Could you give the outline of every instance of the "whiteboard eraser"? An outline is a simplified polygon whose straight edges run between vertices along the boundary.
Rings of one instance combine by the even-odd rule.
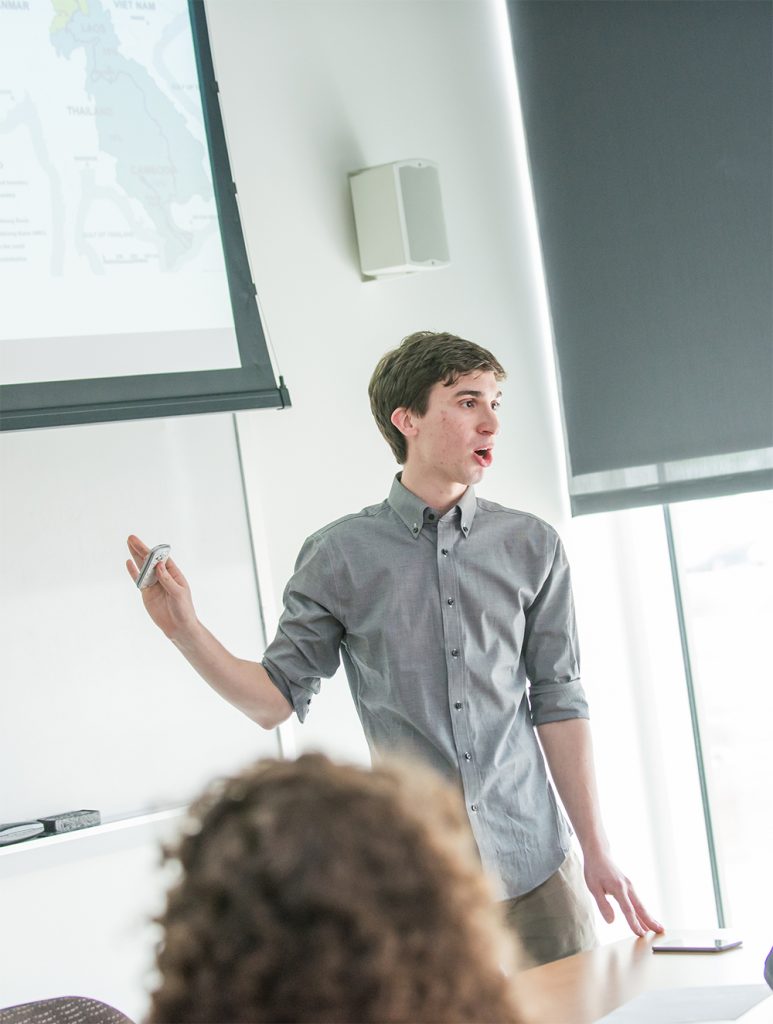
[[[44,825],[44,835],[61,834],[98,825],[102,822],[99,811],[83,809],[50,816],[42,817],[37,820]]]

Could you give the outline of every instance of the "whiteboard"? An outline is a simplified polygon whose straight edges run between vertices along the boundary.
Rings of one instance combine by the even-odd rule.
[[[0,665],[2,676],[0,699],[0,821],[22,820],[79,808],[97,808],[106,821],[186,802],[214,776],[234,770],[257,756],[278,753],[274,734],[265,732],[211,691],[146,615],[138,593],[124,568],[126,535],[136,533],[150,545],[167,541],[190,583],[199,617],[236,655],[258,660],[265,645],[233,420],[229,413],[10,432],[0,435]]]

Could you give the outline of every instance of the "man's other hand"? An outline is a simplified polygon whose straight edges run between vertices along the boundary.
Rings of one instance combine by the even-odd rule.
[[[612,897],[618,904],[633,933],[641,937],[649,930],[659,933],[664,932],[664,927],[650,915],[638,897],[629,879],[623,874],[606,853],[601,852],[584,856],[584,872],[586,883],[599,908],[601,915],[607,923],[612,923],[616,914],[608,897]]]

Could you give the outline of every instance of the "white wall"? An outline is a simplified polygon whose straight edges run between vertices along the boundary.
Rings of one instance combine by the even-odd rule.
[[[481,493],[516,507],[526,507],[561,526],[565,506],[549,359],[544,344],[525,183],[511,136],[510,104],[501,57],[496,4],[487,0],[378,0],[343,2],[284,0],[211,0],[207,10],[231,158],[251,260],[277,359],[294,401],[292,410],[239,415],[253,494],[261,512],[269,578],[276,605],[303,537],[323,523],[384,497],[396,468],[372,421],[366,397],[366,383],[378,357],[406,334],[419,328],[448,329],[491,347],[509,371],[497,461]],[[136,923],[136,892],[143,892],[142,907],[156,903],[161,882],[150,868],[152,843],[138,841],[127,868],[126,852],[101,850],[98,874],[84,845],[82,860],[69,858],[67,871],[13,854],[13,913],[31,935],[27,907],[46,907],[49,941],[40,948],[34,977],[28,967],[34,944],[9,942],[4,951],[0,1004],[76,990],[105,998],[137,1018],[144,1012],[143,971],[151,950],[146,944],[134,960],[116,938]],[[406,157],[426,157],[439,162],[452,265],[441,271],[367,283],[360,279],[347,181],[348,171]],[[303,728],[294,727],[299,748],[318,746],[340,755],[364,757],[364,746],[341,675],[329,684]],[[99,901],[99,913],[88,915],[70,897],[77,890]],[[46,474],[54,468],[44,455],[28,472]],[[73,928],[71,915],[88,923],[88,945],[82,928]],[[14,501],[25,502],[24,487],[17,488]],[[91,968],[87,978],[81,968],[85,955]],[[99,991],[88,980],[100,977]]]
[[[397,467],[373,422],[367,401],[367,382],[378,358],[411,330],[449,329],[493,349],[508,371],[497,460],[481,492],[514,507],[526,507],[556,523],[564,516],[564,485],[550,365],[541,331],[538,282],[530,244],[530,206],[512,138],[510,103],[498,32],[497,5],[479,0],[400,2],[268,2],[230,0],[209,5],[210,31],[233,170],[253,268],[280,368],[295,405],[279,416],[252,416],[250,468],[263,488],[262,505],[277,601],[304,536],[326,522],[384,498]],[[408,156],[431,158],[439,164],[452,263],[448,269],[364,283],[359,272],[347,172]],[[299,746],[364,756],[364,747],[340,673],[296,733]]]

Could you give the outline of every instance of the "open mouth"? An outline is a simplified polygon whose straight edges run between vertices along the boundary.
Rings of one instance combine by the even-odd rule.
[[[491,448],[478,448],[473,453],[474,457],[479,464],[484,468],[490,466],[493,460],[493,452]]]

